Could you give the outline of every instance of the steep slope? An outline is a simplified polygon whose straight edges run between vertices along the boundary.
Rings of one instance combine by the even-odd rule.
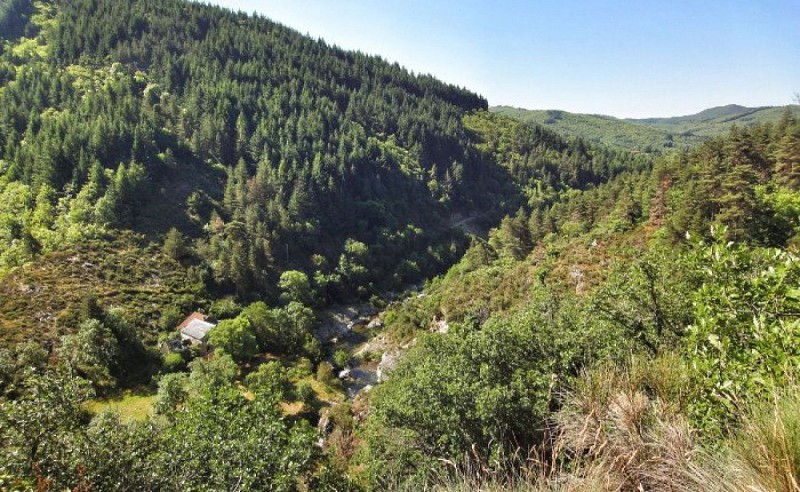
[[[147,245],[144,239],[127,233],[117,237],[91,240],[65,247],[43,256],[41,260],[17,269],[5,276],[0,284],[0,346],[10,346],[22,342],[58,342],[60,336],[73,332],[79,321],[81,306],[90,295],[104,306],[124,308],[128,318],[137,326],[142,337],[152,342],[158,330],[171,327],[161,325],[164,306],[174,306],[179,314],[206,305],[202,271],[184,267],[155,247]]]
[[[0,64],[0,197],[15,213],[5,217],[1,226],[0,270],[8,270],[44,252],[114,229],[132,229],[158,241],[172,226],[189,236],[220,288],[247,297],[270,295],[279,272],[293,267],[316,275],[326,294],[343,297],[371,283],[394,286],[417,279],[428,269],[436,270],[455,258],[463,239],[449,228],[451,214],[466,216],[515,198],[506,173],[494,163],[483,161],[471,147],[460,119],[465,112],[486,108],[486,102],[474,94],[426,76],[415,76],[378,58],[333,48],[264,19],[189,2],[151,0],[142,2],[15,2],[13,6],[35,9],[25,37],[4,40]]]
[[[800,303],[794,287],[800,274],[800,262],[795,254],[800,230],[800,176],[792,166],[800,160],[800,123],[789,117],[778,124],[732,129],[727,136],[711,139],[692,151],[662,157],[651,171],[625,172],[593,188],[561,194],[555,201],[503,220],[486,241],[475,241],[462,260],[444,275],[427,284],[423,294],[390,310],[385,317],[389,334],[410,348],[385,381],[371,393],[361,465],[368,467],[373,485],[415,480],[442,461],[465,464],[443,480],[435,471],[429,481],[446,484],[444,490],[481,488],[486,480],[499,490],[518,490],[519,476],[532,491],[548,480],[562,485],[563,475],[580,474],[591,439],[571,441],[563,435],[604,432],[601,427],[643,410],[648,403],[676,409],[684,429],[698,429],[698,443],[713,445],[712,435],[724,435],[742,415],[742,402],[760,402],[776,388],[791,386],[799,355],[794,341],[800,334],[792,309]],[[587,381],[586,372],[599,367],[600,378],[608,378],[608,367],[628,367],[632,353],[649,364],[667,364],[654,372],[656,386],[645,384],[636,404],[629,395],[631,381]],[[666,379],[679,390],[667,400],[648,400]],[[662,461],[642,463],[638,480],[653,476]],[[616,445],[627,453],[630,442],[607,435],[598,448]],[[534,466],[516,458],[519,448],[534,452]],[[669,446],[674,436],[652,433],[659,446]],[[558,414],[561,405],[577,407],[586,413]],[[610,411],[596,404],[608,392]],[[542,463],[554,463],[552,475],[541,471]],[[603,470],[602,481],[615,476],[616,470]],[[503,456],[492,466],[487,456]],[[469,466],[486,466],[479,473]],[[707,488],[707,475],[698,490]]]
[[[288,270],[305,271],[318,300],[324,304],[397,288],[441,272],[459,258],[469,242],[463,229],[483,232],[523,205],[549,203],[568,190],[591,188],[628,169],[649,167],[647,159],[601,148],[485,113],[486,101],[463,89],[444,84],[428,76],[415,76],[380,59],[327,46],[262,18],[177,0],[153,0],[131,3],[83,0],[65,3],[17,2],[18,8],[33,9],[23,37],[4,39],[0,65],[0,275],[24,278],[27,264],[57,285],[89,285],[58,264],[73,244],[120,237],[119,231],[133,231],[156,245],[168,235],[181,244],[181,262],[192,266],[207,288],[192,302],[156,299],[150,318],[138,320],[152,327],[163,309],[204,305],[212,298],[234,296],[238,301],[277,300],[279,275]],[[25,293],[11,288],[0,317],[18,317],[32,299],[17,299]],[[5,319],[17,331],[36,328],[35,320]],[[119,299],[99,288],[100,302],[119,305]],[[49,313],[59,324],[71,318]],[[130,276],[128,289],[134,289],[139,277]],[[50,333],[69,331],[61,324]]]

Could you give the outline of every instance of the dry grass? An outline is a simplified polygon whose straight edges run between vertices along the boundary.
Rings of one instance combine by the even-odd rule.
[[[713,451],[704,447],[684,416],[687,369],[679,357],[663,356],[655,360],[633,359],[623,368],[610,366],[586,373],[574,390],[564,396],[564,407],[556,416],[547,456],[511,457],[511,466],[490,466],[476,456],[466,460],[463,465],[450,464],[450,470],[433,477],[423,486],[414,490],[505,492],[665,491],[676,492],[800,492],[800,387],[793,386],[775,395],[772,401],[751,406],[740,427],[726,442],[716,444]]]
[[[683,415],[679,396],[686,380],[686,369],[678,357],[666,356],[658,360],[632,359],[625,370],[609,366],[586,374],[574,391],[566,395],[564,408],[556,415],[556,422],[561,446],[569,456],[583,464],[583,475],[590,477],[603,477],[603,490],[636,490],[673,491],[683,472],[699,450],[694,434]]]

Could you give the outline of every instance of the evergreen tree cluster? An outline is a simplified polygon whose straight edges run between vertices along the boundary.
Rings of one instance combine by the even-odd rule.
[[[486,108],[485,99],[362,53],[347,52],[310,39],[265,19],[188,2],[154,1],[128,3],[83,1],[59,3],[50,23],[34,41],[45,47],[44,54],[23,58],[11,48],[4,53],[0,145],[5,182],[22,184],[26,207],[53,207],[68,218],[74,235],[88,225],[167,232],[153,217],[177,214],[164,208],[174,204],[184,216],[185,230],[205,239],[200,249],[214,268],[217,280],[241,293],[275,284],[278,271],[293,266],[333,277],[347,238],[370,246],[369,257],[401,255],[412,263],[410,279],[423,267],[439,266],[456,235],[446,233],[446,219],[452,205],[474,207],[486,201],[472,190],[477,182],[498,182],[470,149],[460,116],[466,111]],[[12,239],[43,243],[45,232],[29,221],[18,226]],[[443,252],[427,251],[428,246],[447,246]],[[431,191],[429,180],[443,183]],[[388,265],[388,274],[395,273],[398,265]],[[199,185],[193,174],[208,178]]]
[[[526,189],[528,204],[550,203],[558,193],[599,184],[630,167],[646,167],[645,160],[560,138],[552,132],[487,116],[484,98],[362,53],[345,51],[308,38],[264,18],[178,0],[127,2],[81,0],[54,4],[40,2],[30,24],[36,27],[36,37],[5,41],[0,61],[0,198],[20,211],[0,224],[7,246],[0,248],[0,269],[16,266],[45,251],[113,229],[132,229],[160,237],[176,226],[193,244],[192,250],[210,269],[214,283],[223,291],[253,298],[274,295],[280,273],[293,268],[308,273],[324,300],[366,293],[373,287],[394,288],[436,272],[454,261],[464,245],[463,234],[451,227],[452,217],[480,216],[487,224],[525,203],[518,190]]]

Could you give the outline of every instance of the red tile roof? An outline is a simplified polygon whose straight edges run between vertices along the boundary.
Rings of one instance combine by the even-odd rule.
[[[193,312],[184,320],[177,326],[176,331],[180,331],[181,330],[188,325],[191,321],[196,320],[206,321],[208,316],[198,312]]]

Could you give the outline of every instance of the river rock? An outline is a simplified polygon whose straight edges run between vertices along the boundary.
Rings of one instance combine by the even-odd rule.
[[[318,423],[318,429],[322,435],[326,435],[332,431],[333,425],[330,416],[331,413],[330,408],[323,408],[320,413],[320,417]]]
[[[366,303],[358,306],[358,312],[360,316],[368,318],[375,316],[379,313],[379,309],[370,303]]]
[[[316,332],[317,338],[323,342],[327,342],[334,338],[341,337],[347,334],[352,326],[354,320],[358,318],[358,311],[351,305],[346,307],[341,307],[328,310],[322,313],[320,317],[320,324]]]
[[[442,319],[443,320],[437,320],[433,321],[432,325],[433,331],[444,334],[448,332],[449,326],[448,322],[446,320]]]
[[[378,365],[376,372],[378,381],[381,382],[387,378],[388,373],[392,371],[396,367],[400,360],[400,353],[396,351],[392,351],[390,352],[384,352]]]

